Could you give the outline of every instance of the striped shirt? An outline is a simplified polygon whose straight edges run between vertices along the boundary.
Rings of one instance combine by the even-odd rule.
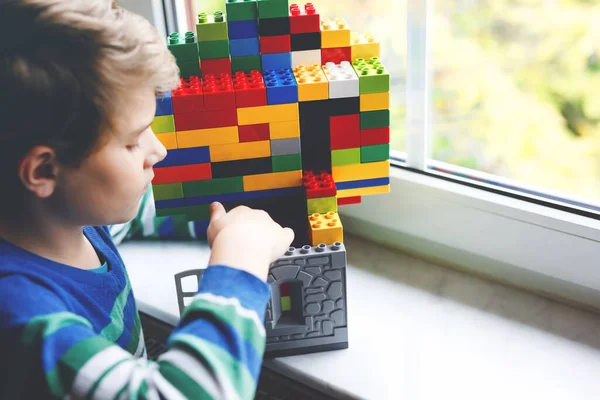
[[[267,284],[250,274],[227,266],[210,265],[205,272],[197,294],[188,307],[169,339],[168,350],[156,362],[146,359],[143,335],[133,293],[125,268],[107,228],[86,227],[83,232],[107,265],[109,271],[100,273],[63,265],[33,254],[0,239],[0,399],[81,398],[112,399],[252,399],[255,392],[265,346],[264,314],[270,291]],[[194,236],[195,225],[167,218],[157,219],[144,214],[153,208],[151,197],[144,198],[139,217],[130,223],[112,228],[122,239],[140,236],[158,237],[162,228],[168,236]],[[175,235],[177,223],[187,234]]]

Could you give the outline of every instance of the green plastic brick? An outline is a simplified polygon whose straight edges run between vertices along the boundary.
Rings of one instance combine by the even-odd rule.
[[[194,61],[178,62],[177,64],[180,70],[180,76],[184,78],[188,78],[191,76],[201,76],[200,60],[196,60]]]
[[[291,297],[289,296],[282,296],[281,299],[281,311],[283,312],[291,310]]]
[[[228,58],[230,54],[229,51],[229,40],[216,40],[214,41],[207,41],[198,43],[199,53],[200,59],[203,60],[211,59]]]
[[[390,159],[390,144],[381,144],[379,145],[364,146],[360,148],[361,153],[360,155],[361,159],[361,163],[365,163],[383,161]]]
[[[245,73],[249,73],[250,71],[255,70],[262,71],[261,64],[261,59],[259,54],[255,56],[235,57],[231,57],[232,69],[233,73],[241,71]]]
[[[156,216],[161,217],[165,216],[184,215],[188,218],[189,221],[201,221],[210,219],[210,215],[209,204],[203,204],[201,205],[188,206],[173,208],[164,208],[156,210]]]
[[[353,61],[353,66],[359,78],[360,94],[384,93],[390,91],[390,75],[385,67],[378,58],[372,58],[369,60],[365,60],[360,58]]]
[[[361,148],[350,148],[352,149],[332,150],[332,166],[339,166],[357,164],[361,163]]]
[[[173,33],[169,36],[167,45],[170,51],[176,59],[177,63],[198,60],[198,47],[196,39],[193,32],[187,32],[183,37],[178,33]]]
[[[188,182],[183,182],[183,193],[185,198],[196,197],[224,194],[243,192],[244,191],[243,182],[243,177],[234,177],[232,178],[221,178],[208,180]]]
[[[154,199],[155,201],[166,200],[179,199],[183,198],[183,190],[182,183],[175,183],[171,184],[153,185],[152,188]]]
[[[198,13],[198,22],[196,26],[197,36],[198,42],[221,40],[225,40],[229,39],[228,32],[228,26],[223,14],[219,10],[212,15],[208,15],[205,13]]]
[[[153,121],[151,127],[154,133],[166,133],[175,132],[174,115],[165,115],[163,116],[156,116]]]
[[[316,213],[325,214],[329,212],[338,212],[337,203],[337,197],[333,197],[315,198],[311,199],[307,199],[307,205],[308,215]]]
[[[273,156],[272,159],[272,166],[273,172],[281,172],[301,170],[302,168],[302,159],[301,154],[291,154],[293,155]]]
[[[289,8],[287,0],[258,0],[258,18],[272,18],[289,17]]]
[[[237,21],[250,20],[254,20],[258,18],[258,10],[256,0],[227,0],[226,7],[227,20],[230,22]]]
[[[379,128],[384,128],[390,126],[390,110],[380,110],[376,111],[362,112],[360,113],[361,125],[361,130]]]

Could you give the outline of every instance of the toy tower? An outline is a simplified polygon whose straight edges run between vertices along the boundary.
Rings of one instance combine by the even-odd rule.
[[[167,157],[155,167],[153,186],[157,216],[184,214],[189,220],[209,222],[209,203],[219,200],[228,210],[240,205],[264,209],[280,224],[294,229],[296,237],[294,245],[271,268],[269,278],[272,295],[265,321],[267,336],[266,357],[344,348],[348,346],[346,299],[346,255],[338,206],[359,203],[364,195],[389,192],[390,76],[380,60],[380,45],[373,36],[353,33],[343,19],[323,20],[312,4],[288,6],[287,0],[227,0],[225,13],[199,14],[196,32],[169,35],[168,45],[181,70],[181,86],[159,100],[153,130],[169,151]],[[176,276],[180,308],[183,312],[185,298],[195,294],[181,291],[181,278],[194,274],[201,280],[201,271],[193,270]]]

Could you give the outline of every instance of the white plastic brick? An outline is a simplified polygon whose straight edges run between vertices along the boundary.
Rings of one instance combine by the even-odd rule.
[[[332,99],[339,98],[358,97],[360,96],[359,83],[359,79],[351,63],[347,61],[344,61],[340,64],[335,64],[332,62],[327,63],[323,68],[329,82],[329,98]]]
[[[310,66],[314,64],[321,65],[321,49],[313,50],[296,51],[292,52],[292,67],[296,67],[300,65]]]

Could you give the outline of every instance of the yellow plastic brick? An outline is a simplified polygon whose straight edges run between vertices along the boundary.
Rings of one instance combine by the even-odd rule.
[[[390,191],[390,185],[385,185],[383,186],[377,186],[371,187],[350,189],[342,190],[338,190],[337,193],[338,198],[343,198],[369,195],[389,193]]]
[[[323,19],[321,21],[321,40],[322,48],[328,48],[351,47],[351,33],[348,23],[342,18],[338,18],[334,21]]]
[[[282,188],[297,187],[302,186],[302,173],[302,170],[292,171],[272,173],[243,176],[244,190],[245,192],[261,190],[277,189]]]
[[[319,100],[327,100],[329,97],[329,84],[326,76],[320,65],[314,64],[310,66],[296,66],[293,70],[298,86],[298,98],[300,102]]]
[[[262,141],[228,144],[210,146],[210,158],[211,162],[219,162],[266,157],[270,157],[270,140]]]
[[[358,58],[369,59],[373,57],[380,58],[381,48],[380,42],[375,38],[372,34],[368,33],[361,35],[355,32],[351,32],[351,45],[352,47],[351,52],[352,60],[356,60]]]
[[[176,133],[174,132],[171,132],[167,133],[157,133],[156,136],[158,139],[163,145],[167,150],[177,149],[178,147]]]
[[[296,121],[274,122],[270,123],[270,139],[282,139],[300,137],[300,128],[299,121],[295,120]]]
[[[390,176],[389,172],[390,164],[389,160],[384,161],[360,164],[337,166],[332,167],[332,175],[335,182],[342,182],[358,180],[372,179],[386,177]]]
[[[243,108],[238,108],[237,112],[238,114],[238,123],[240,126],[275,122],[298,121],[299,117],[298,103],[289,103],[291,104],[272,105]]]
[[[363,112],[373,111],[384,110],[390,109],[390,92],[382,92],[384,93],[362,94],[360,96],[360,111]]]
[[[330,212],[326,214],[313,214],[308,217],[308,221],[310,226],[310,232],[312,245],[316,246],[322,243],[325,244],[332,244],[336,242],[343,242],[343,228],[338,213],[334,212]]]
[[[239,134],[237,125],[232,127],[214,128],[208,129],[184,131],[180,131],[176,132],[178,148],[183,148],[198,147],[220,145],[239,143]]]

